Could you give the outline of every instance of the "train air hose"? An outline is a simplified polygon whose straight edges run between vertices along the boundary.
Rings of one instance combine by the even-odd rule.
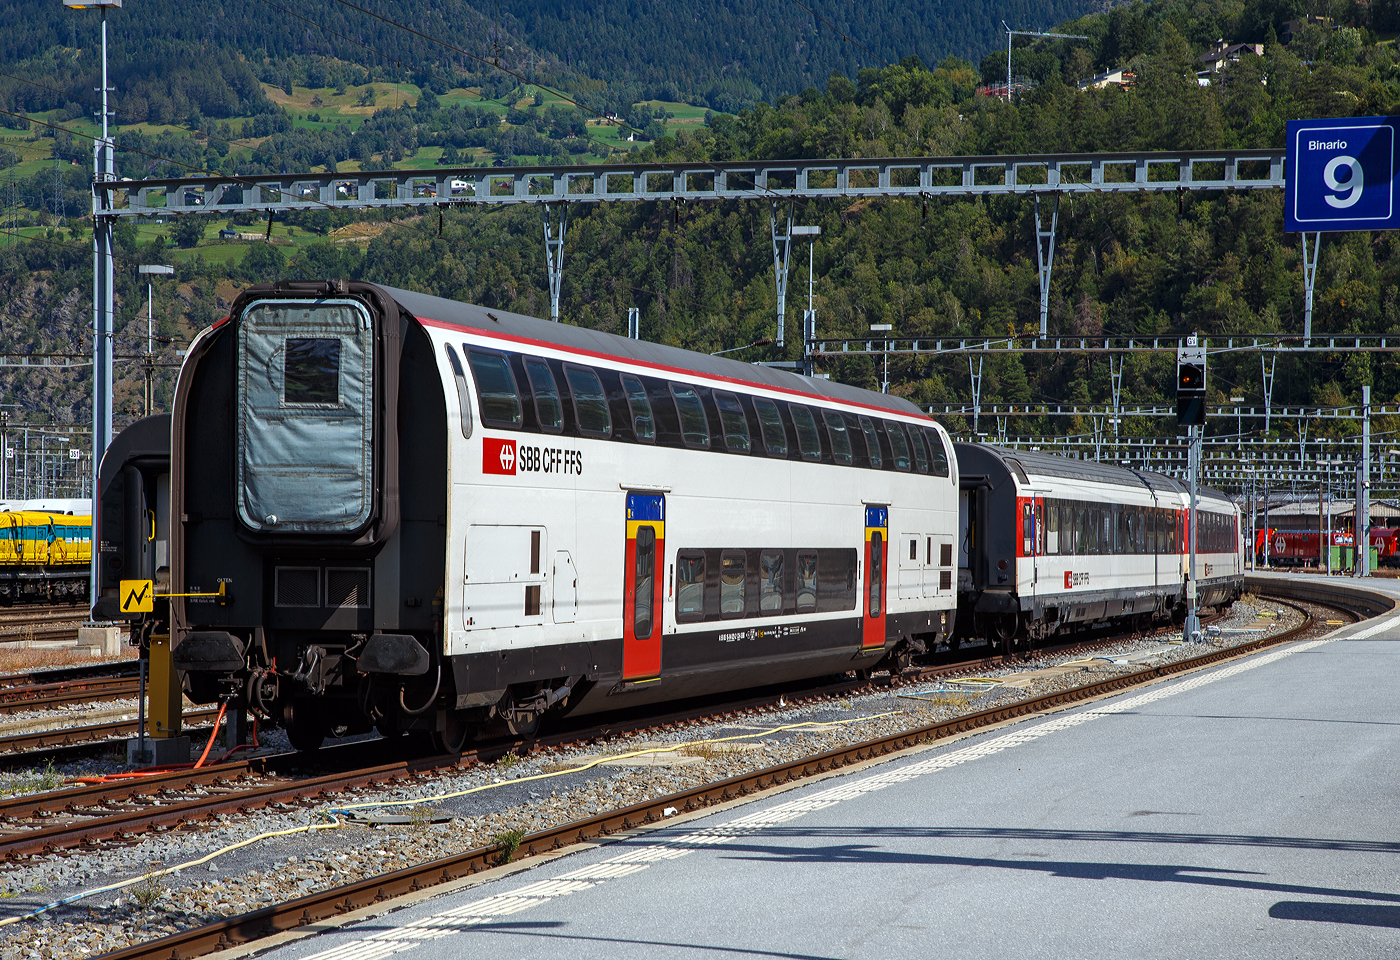
[[[169,764],[118,773],[71,778],[64,783],[79,785],[97,785],[139,779],[165,773],[195,768],[199,766],[207,755],[218,732],[218,722],[215,726],[200,762],[190,762]],[[258,733],[258,718],[253,716],[253,744],[239,744],[231,748],[208,765],[216,766],[225,762],[234,754],[243,750],[260,748]]]

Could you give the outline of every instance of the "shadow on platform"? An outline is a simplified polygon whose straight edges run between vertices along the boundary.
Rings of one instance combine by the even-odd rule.
[[[1274,919],[1315,921],[1379,927],[1400,928],[1400,906],[1388,906],[1384,905],[1298,901],[1280,901],[1270,908],[1268,915]]]

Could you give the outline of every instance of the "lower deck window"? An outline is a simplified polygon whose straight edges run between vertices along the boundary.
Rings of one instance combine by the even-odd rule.
[[[700,551],[682,551],[678,553],[676,564],[676,606],[677,620],[681,622],[692,622],[704,619],[705,554]]]
[[[817,605],[818,573],[817,556],[816,552],[798,552],[796,560],[796,608],[799,613],[815,612]]]
[[[725,552],[721,559],[720,596],[720,615],[726,618],[742,617],[745,612],[745,579],[746,570],[745,555],[740,552]]]
[[[760,555],[760,613],[779,613],[783,610],[784,586],[784,555],[779,552],[765,552]]]

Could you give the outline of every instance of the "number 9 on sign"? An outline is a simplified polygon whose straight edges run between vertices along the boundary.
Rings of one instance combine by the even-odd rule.
[[[1355,157],[1340,155],[1332,158],[1325,167],[1323,173],[1324,183],[1329,190],[1344,194],[1344,196],[1326,196],[1325,201],[1329,206],[1339,209],[1349,208],[1360,200],[1364,187],[1364,174],[1360,163]],[[1340,170],[1345,176],[1344,180],[1337,179]]]

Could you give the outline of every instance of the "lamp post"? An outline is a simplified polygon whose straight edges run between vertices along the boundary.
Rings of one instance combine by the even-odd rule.
[[[1248,464],[1243,468],[1249,476],[1250,520],[1249,570],[1254,571],[1257,567],[1254,543],[1257,537],[1256,525],[1257,479],[1254,465]],[[1265,536],[1267,540],[1267,531]]]
[[[153,279],[154,275],[172,276],[175,271],[173,266],[163,265],[141,264],[138,268],[139,273],[148,276],[148,330],[147,347],[143,362],[145,382],[145,416],[150,416],[153,411],[153,371],[154,367],[153,342]]]
[[[794,236],[806,236],[811,238],[809,249],[809,261],[808,306],[803,317],[803,373],[810,378],[815,373],[812,355],[816,321],[814,306],[814,254],[816,238],[820,235],[821,228],[817,225],[795,226],[790,233]]]
[[[871,332],[880,332],[886,334],[883,346],[883,364],[882,393],[889,394],[888,363],[889,339],[888,335],[892,330],[892,324],[871,324],[870,327]]]
[[[1325,471],[1320,481],[1319,496],[1319,531],[1321,539],[1323,534],[1321,513],[1325,509],[1327,514],[1325,538],[1322,547],[1325,564],[1324,568],[1327,576],[1331,574],[1332,519],[1330,506],[1331,502],[1330,475],[1332,466],[1342,462],[1340,458],[1320,457],[1316,461]],[[1326,503],[1324,508],[1323,491],[1323,482],[1326,486]]]
[[[113,246],[115,218],[111,210],[111,194],[104,190],[93,189],[93,234],[94,240],[93,303],[94,332],[93,351],[93,454],[90,495],[96,501],[99,463],[112,438],[112,423],[114,275]],[[108,107],[109,91],[107,45],[107,12],[122,8],[122,0],[63,0],[63,6],[75,9],[97,8],[101,11],[102,68],[101,73],[101,137],[94,146],[94,183],[115,179],[114,157],[109,128],[110,113]],[[99,551],[93,549],[90,573],[90,597],[96,598],[99,592],[98,565]]]

